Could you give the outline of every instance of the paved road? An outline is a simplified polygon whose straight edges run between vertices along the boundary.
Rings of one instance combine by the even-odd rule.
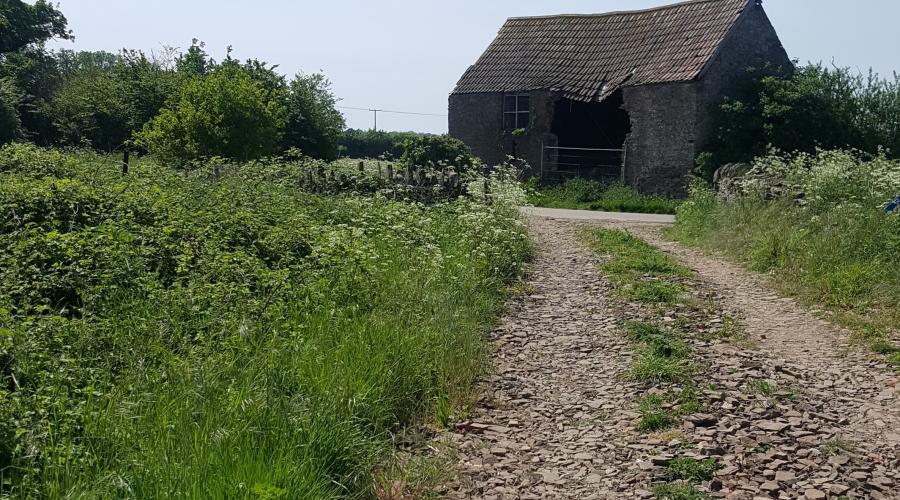
[[[634,223],[669,224],[674,223],[675,218],[671,215],[624,213],[602,212],[596,211],[574,210],[529,207],[523,207],[523,212],[532,216],[568,220],[583,220],[614,221]]]

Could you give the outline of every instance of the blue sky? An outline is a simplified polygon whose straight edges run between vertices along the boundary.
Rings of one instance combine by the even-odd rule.
[[[437,2],[421,0],[333,0],[329,1],[285,0],[98,0],[57,0],[76,36],[75,42],[54,43],[54,47],[88,50],[134,48],[150,51],[166,45],[185,48],[194,37],[206,41],[209,52],[219,60],[231,44],[238,59],[253,57],[279,64],[285,74],[322,71],[331,79],[342,106],[445,114],[448,94],[465,69],[476,60],[508,16],[571,13],[589,13],[646,8],[670,2],[662,0],[458,0]],[[870,67],[885,75],[900,69],[900,46],[896,21],[900,16],[900,3],[895,0],[765,0],[764,5],[790,56],[803,61],[825,61],[866,71]],[[446,132],[446,117],[379,114],[379,129]],[[371,128],[372,112],[343,110],[351,127]]]

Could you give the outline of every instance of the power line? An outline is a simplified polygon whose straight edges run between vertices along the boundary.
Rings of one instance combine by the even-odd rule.
[[[374,126],[373,130],[378,131],[377,121],[379,112],[386,113],[408,115],[426,116],[445,117],[449,115],[443,114],[412,112],[390,110],[344,106],[336,106],[336,108],[353,110],[366,111],[372,112],[374,116]]]
[[[366,108],[353,107],[345,106],[335,106],[340,109],[345,109],[365,111],[375,111],[379,112],[397,114],[412,115],[431,116],[435,116],[444,117],[448,116],[447,114],[427,113],[402,111],[390,110]]]

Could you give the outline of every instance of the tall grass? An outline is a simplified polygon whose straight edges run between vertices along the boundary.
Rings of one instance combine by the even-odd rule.
[[[894,362],[900,365],[898,351],[883,341],[900,326],[900,216],[884,214],[884,206],[900,192],[900,163],[880,157],[862,158],[855,154],[842,152],[821,152],[816,155],[781,156],[772,155],[758,159],[744,183],[743,195],[729,202],[720,201],[714,192],[700,183],[693,187],[690,199],[679,208],[672,234],[681,241],[726,253],[753,270],[770,273],[780,286],[811,304],[824,305],[839,313],[839,319],[893,355]]]
[[[242,166],[219,178],[209,170],[180,175],[144,160],[125,179],[104,159],[14,147],[0,150],[0,210],[15,216],[0,225],[0,494],[7,497],[176,498],[361,498],[373,495],[373,471],[388,455],[393,434],[433,413],[437,405],[464,403],[487,358],[483,336],[503,298],[504,282],[515,276],[529,248],[514,205],[497,198],[491,207],[465,200],[433,206],[394,202],[378,197],[317,197],[295,189],[300,167],[263,162]]]
[[[529,202],[536,206],[550,208],[594,210],[617,212],[674,214],[678,204],[676,200],[657,195],[646,195],[639,193],[632,188],[618,183],[607,184],[597,181],[577,178],[567,180],[561,184],[540,186],[535,178],[529,182]]]

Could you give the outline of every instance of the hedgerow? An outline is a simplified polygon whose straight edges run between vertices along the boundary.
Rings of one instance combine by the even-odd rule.
[[[297,189],[300,165],[261,161],[217,173],[211,166],[178,172],[142,159],[123,177],[117,164],[92,154],[64,155],[19,145],[0,149],[0,414],[0,497],[278,497],[319,498],[370,496],[375,466],[386,459],[391,434],[431,413],[438,402],[464,402],[486,359],[483,335],[501,302],[505,282],[516,275],[529,247],[516,209],[516,189],[498,189],[490,207],[468,199],[430,206],[392,201],[376,195],[320,197]]]

